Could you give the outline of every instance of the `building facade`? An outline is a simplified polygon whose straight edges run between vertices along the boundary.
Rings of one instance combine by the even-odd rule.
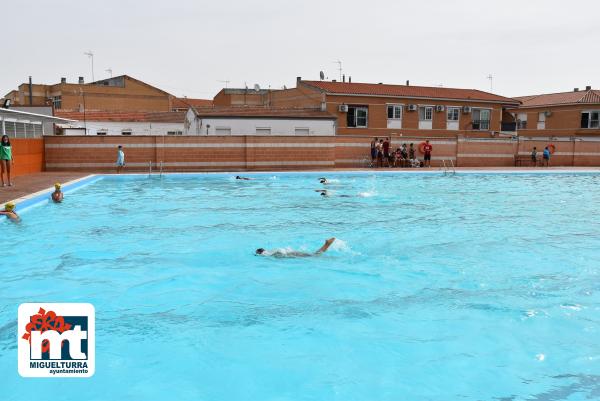
[[[184,135],[217,135],[224,136],[234,135],[287,136],[293,135],[300,136],[334,136],[336,132],[336,123],[337,117],[327,112],[311,109],[286,109],[255,107],[217,107],[201,109],[190,108],[186,115]]]
[[[93,135],[112,136],[116,135],[120,136],[145,135],[182,135],[184,130],[185,112],[117,112],[103,111],[73,112],[61,110],[55,110],[56,115],[71,120],[76,120],[76,122],[59,126],[57,130],[57,134],[61,135]]]
[[[588,86],[584,91],[577,88],[570,92],[545,94],[517,97],[521,104],[517,107],[508,110],[513,118],[518,135],[536,137],[542,136],[557,137],[567,137],[576,136],[580,137],[600,135],[600,90],[595,90]]]
[[[398,135],[452,137],[461,135],[489,137],[498,134],[502,127],[503,112],[509,107],[516,107],[520,102],[516,100],[477,90],[434,87],[399,85],[360,83],[328,81],[305,81],[298,78],[296,88],[274,91],[271,95],[273,107],[296,107],[313,108],[325,111],[338,116],[337,133],[341,135],[357,135],[394,136]]]
[[[86,84],[81,76],[77,83],[70,83],[63,77],[60,83],[50,85],[44,84],[22,83],[17,90],[10,91],[5,97],[11,100],[14,106],[51,106],[56,110],[80,111],[87,110],[132,111],[161,111],[166,112],[171,111],[174,97],[165,91],[126,75],[115,77]]]

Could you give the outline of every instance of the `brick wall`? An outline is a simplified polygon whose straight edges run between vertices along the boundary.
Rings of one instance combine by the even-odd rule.
[[[45,153],[46,171],[114,171],[118,144],[123,145],[127,161],[126,171],[147,171],[150,161],[155,171],[162,160],[164,171],[221,171],[244,170],[352,168],[367,167],[370,161],[370,143],[372,136],[345,135],[336,137],[244,136],[177,136],[91,137],[79,136],[59,137],[51,136],[45,138]],[[600,166],[600,138],[564,138],[552,141],[548,138],[521,138],[517,141],[509,138],[464,138],[430,137],[430,142],[433,146],[432,166],[436,167],[444,163],[462,167],[513,167],[518,156],[526,159],[534,145],[540,153],[551,142],[556,150],[551,160],[552,166]],[[424,156],[417,149],[424,138],[405,136],[391,137],[391,148],[395,149],[403,144],[414,144],[419,160]]]

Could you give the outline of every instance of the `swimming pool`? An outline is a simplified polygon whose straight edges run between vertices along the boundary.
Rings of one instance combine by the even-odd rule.
[[[0,386],[3,400],[21,400],[45,397],[55,400],[467,400],[579,400],[600,398],[600,221],[600,174],[417,174],[329,173],[331,197],[322,197],[313,190],[323,188],[313,173],[249,175],[253,181],[236,181],[231,174],[103,177],[67,195],[63,205],[44,204],[25,211],[21,225],[0,221],[3,239],[0,285]],[[91,302],[96,308],[96,374],[90,379],[23,379],[17,374],[16,313],[20,302]],[[330,236],[340,238],[326,254],[315,258],[282,259],[254,256],[256,247],[316,250]]]

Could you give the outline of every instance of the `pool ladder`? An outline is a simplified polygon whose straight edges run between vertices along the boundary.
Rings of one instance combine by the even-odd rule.
[[[159,176],[162,177],[163,171],[163,163],[162,159],[159,163]],[[149,178],[152,174],[152,161],[149,161],[148,166],[148,170]]]
[[[443,174],[446,175],[452,173],[452,174],[456,174],[456,171],[453,162],[452,158],[448,160],[449,164],[447,164],[445,159],[442,159],[442,165],[439,169],[443,169]]]

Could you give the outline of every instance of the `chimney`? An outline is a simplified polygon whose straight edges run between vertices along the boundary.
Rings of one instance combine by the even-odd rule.
[[[343,81],[345,84],[346,81],[345,74],[343,74]]]
[[[296,84],[298,85],[302,79],[299,75],[297,78],[296,76]]]
[[[61,84],[65,84],[66,82],[66,78],[65,77],[61,77]]]
[[[576,87],[575,89],[574,87],[574,92],[578,92],[579,90],[580,89]]]
[[[406,86],[409,86],[410,84],[409,80],[406,80]]]
[[[349,76],[348,79],[348,83],[349,83],[353,82],[351,80],[351,76]]]
[[[80,84],[84,84],[84,77],[80,76],[78,80],[79,85]]]
[[[586,91],[590,91],[592,88],[592,87],[588,85],[587,87],[586,85]]]
[[[29,82],[28,86],[29,92],[29,105],[32,106],[33,104],[32,84],[32,78],[33,77],[29,76]]]

